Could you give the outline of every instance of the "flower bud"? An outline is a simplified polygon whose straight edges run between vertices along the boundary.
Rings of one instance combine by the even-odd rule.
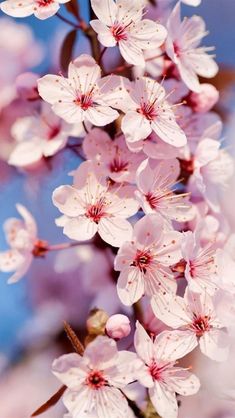
[[[104,335],[106,323],[108,319],[108,315],[104,310],[100,309],[93,309],[90,313],[86,323],[89,335],[97,336],[98,335]]]
[[[118,314],[111,316],[108,320],[106,324],[106,332],[108,336],[116,340],[118,340],[128,336],[130,334],[131,328],[129,318],[126,316],[121,314]]]
[[[191,106],[195,112],[204,113],[208,112],[217,102],[219,98],[219,93],[217,89],[212,85],[207,83],[203,83],[202,85],[201,83],[201,91],[198,93],[192,92],[190,95],[190,99],[189,101]]]

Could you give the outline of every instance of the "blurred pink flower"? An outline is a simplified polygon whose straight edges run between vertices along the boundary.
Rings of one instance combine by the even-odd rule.
[[[24,220],[20,220],[15,218],[9,218],[4,225],[4,229],[7,241],[10,247],[10,249],[0,253],[0,271],[5,272],[16,272],[8,279],[8,283],[14,283],[23,277],[28,270],[33,259],[33,250],[38,240],[37,235],[37,226],[32,216],[24,206],[17,204],[16,208]]]

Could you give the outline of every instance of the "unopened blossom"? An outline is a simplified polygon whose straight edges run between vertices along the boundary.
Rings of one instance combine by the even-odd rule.
[[[106,332],[108,336],[116,340],[118,340],[128,336],[129,335],[131,331],[131,327],[129,318],[125,315],[121,314],[115,314],[110,317],[107,321],[106,326]]]
[[[223,329],[224,325],[217,316],[214,304],[213,299],[205,290],[200,293],[190,291],[187,287],[184,298],[174,295],[167,294],[161,298],[153,297],[151,302],[152,308],[156,316],[170,327],[179,330],[174,334],[178,336],[179,344],[190,352],[198,345],[203,354],[215,361],[225,361],[228,355],[229,345],[227,332]]]
[[[127,240],[131,240],[132,230],[132,225],[125,219],[130,217],[136,213],[138,209],[138,204],[133,196],[132,190],[127,186],[120,187],[119,190],[111,189],[109,182],[97,178],[92,163],[88,161],[80,165],[75,174],[73,186],[65,185],[58,187],[53,193],[53,204],[65,215],[57,220],[57,225],[64,227],[64,234],[73,239],[80,241],[89,240],[98,232],[102,239],[109,244],[117,247]]]
[[[118,136],[113,141],[106,132],[97,128],[95,128],[89,132],[84,139],[83,144],[83,149],[87,159],[91,159],[93,162],[97,172],[101,172],[115,182],[125,182],[123,181],[134,183],[136,172],[139,165],[144,158],[144,153],[133,154],[127,147],[125,140],[123,136]]]
[[[145,62],[143,52],[145,50],[156,48],[163,44],[167,35],[166,29],[161,25],[149,19],[142,19],[144,8],[143,0],[116,0],[118,1],[110,0],[103,1],[101,0],[91,0],[91,5],[98,19],[99,20],[92,20],[90,23],[93,29],[97,32],[99,41],[106,47],[112,47],[118,44],[121,55],[128,63],[145,67]]]
[[[158,213],[169,222],[173,220],[180,222],[192,219],[193,215],[191,210],[191,206],[188,200],[188,195],[184,193],[177,193],[177,179],[180,173],[179,163],[177,159],[167,160],[160,160],[146,159],[140,166],[137,172],[136,181],[137,181],[138,191],[136,191],[136,196],[139,201],[141,206],[146,214],[153,213]]]
[[[209,138],[205,138],[199,143],[196,149],[194,157],[194,172],[190,179],[189,190],[195,195],[199,194],[204,198],[212,210],[217,213],[220,211],[220,192],[228,187],[229,182],[234,172],[234,162],[232,158],[225,149],[220,149],[220,143],[217,141]]]
[[[120,272],[117,285],[118,294],[122,302],[126,305],[131,305],[140,299],[144,294],[151,295],[159,293],[175,292],[177,286],[171,271],[169,267],[180,260],[182,256],[180,248],[181,236],[179,232],[171,230],[165,230],[163,218],[158,214],[151,214],[145,216],[135,224],[132,239],[122,245],[118,252],[114,265],[115,270]]]
[[[185,266],[184,275],[188,283],[190,290],[197,292],[207,292],[213,295],[218,288],[218,276],[216,256],[216,250],[212,243],[209,243],[204,246],[200,246],[200,231],[196,230],[195,232],[188,231],[183,234],[182,241],[182,255],[185,262]]]
[[[53,372],[57,377],[67,388],[63,397],[63,402],[73,418],[85,418],[90,415],[99,418],[113,417],[114,418],[122,418],[129,415],[129,407],[126,399],[121,390],[128,384],[134,381],[133,372],[136,359],[136,354],[126,351],[122,351],[118,352],[116,344],[114,340],[104,336],[99,336],[86,347],[83,357],[75,353],[63,355],[54,361],[52,368]]]
[[[8,161],[8,163],[17,167],[25,167],[34,164],[39,161],[44,157],[51,157],[66,146],[69,136],[78,136],[83,134],[84,130],[81,123],[74,125],[69,124],[60,118],[51,110],[51,106],[46,103],[44,103],[41,110],[38,114],[17,119],[13,125],[11,130],[13,138],[16,140],[16,145],[12,152]]]
[[[3,12],[10,16],[15,17],[27,17],[33,15],[39,19],[42,20],[46,19],[56,14],[60,7],[60,4],[66,3],[70,0],[24,0],[20,1],[14,0],[6,0],[1,3],[0,8]]]
[[[198,16],[193,16],[189,18],[185,18],[182,22],[180,15],[180,2],[178,2],[172,12],[167,22],[168,36],[166,42],[166,51],[168,55],[176,65],[181,77],[184,82],[192,91],[199,92],[200,90],[200,84],[197,76],[202,76],[208,78],[214,77],[218,71],[218,67],[214,60],[212,55],[206,53],[212,49],[209,47],[204,47],[200,46],[200,42],[207,34],[204,20]]]
[[[108,101],[109,96],[117,86],[117,78],[114,76],[105,77],[101,79],[101,69],[94,59],[90,55],[82,54],[69,64],[68,73],[68,78],[50,74],[45,76],[38,80],[38,88],[40,96],[47,102],[51,104],[54,112],[68,123],[79,123],[87,121],[97,126],[104,126],[114,121],[119,116],[118,112],[110,107]]]
[[[199,379],[186,368],[176,367],[176,359],[182,357],[183,349],[177,341],[171,338],[167,332],[161,332],[153,341],[148,335],[143,327],[137,322],[136,330],[134,339],[136,352],[140,360],[140,365],[136,372],[136,377],[140,383],[148,389],[149,395],[153,405],[159,415],[163,418],[177,418],[178,414],[178,407],[176,393],[185,396],[193,395],[198,392],[200,385]]]
[[[176,122],[176,117],[173,110],[173,106],[167,100],[167,96],[164,87],[153,79],[146,77],[142,77],[133,82],[128,85],[129,100],[127,100],[126,107],[122,109],[126,113],[122,120],[121,128],[126,138],[127,142],[135,142],[148,137],[153,131],[164,141],[168,144],[178,147],[184,146],[187,141],[185,134]]]
[[[33,251],[38,239],[37,238],[37,227],[35,221],[32,216],[24,206],[17,204],[16,206],[17,210],[22,217],[22,220],[15,218],[9,218],[4,224],[4,230],[7,242],[11,249],[0,252],[0,271],[7,273],[14,272],[12,276],[8,279],[8,283],[14,283],[21,279],[27,272],[33,259]]]

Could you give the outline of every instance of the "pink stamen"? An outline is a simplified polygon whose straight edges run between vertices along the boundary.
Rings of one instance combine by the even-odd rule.
[[[94,390],[100,389],[102,387],[107,383],[101,371],[97,370],[94,370],[90,372],[86,379],[85,384]]]
[[[84,110],[86,110],[93,105],[92,94],[92,92],[91,92],[84,94],[80,94],[74,102]]]

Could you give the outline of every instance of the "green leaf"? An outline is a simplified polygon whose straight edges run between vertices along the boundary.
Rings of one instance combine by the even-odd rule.
[[[77,34],[77,30],[71,30],[66,36],[64,40],[61,48],[60,59],[61,68],[62,70],[67,72],[68,66],[71,61],[72,61],[73,57],[73,52],[76,41]]]

